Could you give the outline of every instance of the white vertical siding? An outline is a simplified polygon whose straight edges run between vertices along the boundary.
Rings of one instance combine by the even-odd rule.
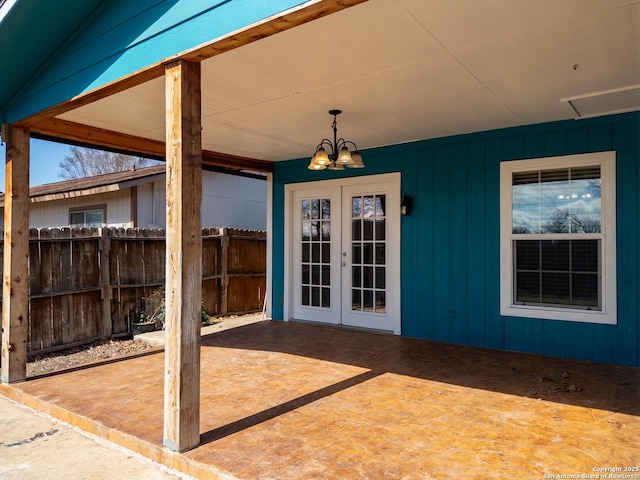
[[[69,225],[69,210],[102,205],[106,205],[106,223],[111,226],[120,227],[132,227],[130,189],[120,191],[96,194],[58,200],[30,203],[30,228],[46,228],[63,227]]]
[[[267,182],[262,180],[218,173],[203,171],[203,194],[201,215],[203,227],[227,227],[260,230],[266,230],[267,202]],[[157,182],[138,186],[138,226],[143,227],[165,227],[166,193],[166,187],[164,182]]]
[[[130,188],[113,192],[94,194],[56,200],[35,202],[30,204],[30,228],[52,228],[69,226],[69,210],[106,205],[106,224],[115,227],[165,228],[166,204],[166,186],[163,178],[159,181],[137,185],[137,222],[135,226],[132,216]],[[226,227],[256,230],[267,230],[267,180],[203,171],[202,227]],[[1,225],[4,218],[0,218]]]
[[[231,175],[227,175],[211,172],[203,172],[203,191],[202,220],[203,226],[215,226],[262,230],[266,230],[267,208],[267,181]]]
[[[138,226],[144,228],[165,228],[165,211],[166,191],[164,179],[158,182],[151,182],[143,185],[139,185],[137,189],[138,193],[137,213],[138,213]]]

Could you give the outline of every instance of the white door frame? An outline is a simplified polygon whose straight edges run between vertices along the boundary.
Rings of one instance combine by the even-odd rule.
[[[397,222],[389,225],[388,234],[390,242],[388,252],[389,265],[392,269],[391,274],[392,284],[398,287],[387,297],[387,308],[393,319],[393,334],[401,335],[401,310],[400,301],[401,297],[400,268],[400,207],[401,175],[399,171],[394,173],[364,176],[290,184],[285,185],[284,208],[284,288],[283,311],[284,321],[289,321],[293,319],[293,297],[296,287],[293,283],[294,274],[293,251],[292,230],[294,223],[293,199],[295,191],[308,190],[328,189],[339,187],[387,183],[391,190],[388,201],[388,208],[397,208]]]

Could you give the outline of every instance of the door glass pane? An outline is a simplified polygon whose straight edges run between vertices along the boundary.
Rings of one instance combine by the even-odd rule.
[[[329,199],[323,199],[321,200],[322,206],[322,218],[326,220],[331,218],[331,200]]]
[[[330,285],[330,266],[328,265],[322,265],[322,285],[326,286]]]
[[[322,249],[322,263],[327,265],[330,261],[330,244],[328,243],[323,243],[321,247]]]
[[[357,243],[358,244],[353,244],[352,249],[352,263],[355,265],[361,265],[362,263],[362,248],[361,244]]]
[[[362,248],[363,250],[363,263],[366,264],[373,264],[373,243],[371,242],[363,242]]]
[[[352,220],[352,239],[355,240],[361,240],[362,236],[362,223],[361,219],[356,219]]]
[[[378,265],[384,265],[385,263],[386,244],[381,242],[379,242],[375,244],[375,264]]]
[[[386,279],[386,268],[384,267],[376,267],[375,272],[375,285],[376,289],[380,289],[384,290],[385,289]]]
[[[362,216],[362,197],[357,196],[359,197],[352,197],[352,218],[361,218]]]
[[[375,293],[375,308],[376,312],[381,313],[386,313],[386,294],[384,291],[380,291],[376,290]]]
[[[303,221],[302,224],[302,240],[306,240],[310,239],[311,235],[311,222],[307,221]]]
[[[366,267],[363,267],[363,284],[364,288],[373,288],[374,279],[373,278],[373,267],[368,266],[364,266]]]
[[[322,305],[320,305],[324,308],[330,308],[330,288],[322,288]]]
[[[359,289],[352,289],[352,310],[354,310],[358,311],[362,309],[361,294],[361,290]]]
[[[363,236],[364,240],[368,240],[369,241],[373,240],[373,235],[374,227],[373,229],[374,220],[372,219],[364,219],[363,222]]]
[[[385,211],[386,197],[383,195],[379,195],[375,197],[376,199],[376,218],[384,218],[385,216]]]
[[[312,265],[311,268],[311,284],[314,285],[320,285],[320,265]]]
[[[370,312],[374,312],[373,294],[373,290],[363,290],[363,311]]]
[[[352,281],[353,287],[360,287],[362,286],[361,281],[361,268],[363,267],[357,266],[353,266],[352,269]]]
[[[375,223],[375,239],[379,241],[383,241],[385,240],[386,228],[386,223],[385,219],[377,219]]]
[[[322,221],[321,224],[321,228],[322,240],[329,241],[331,238],[331,225],[330,221]]]
[[[362,216],[364,218],[371,218],[375,216],[375,209],[374,196],[363,196],[362,199],[362,207],[363,205]]]
[[[319,198],[302,200],[300,204],[301,212],[301,262],[300,267],[301,277],[301,298],[303,306],[322,308],[330,308],[331,290],[331,257],[330,252],[331,230],[331,200]]]
[[[351,235],[352,269],[352,311],[358,311],[370,313],[386,313],[386,240],[387,236],[385,211],[386,205],[386,195],[381,195],[352,196],[352,231]]]

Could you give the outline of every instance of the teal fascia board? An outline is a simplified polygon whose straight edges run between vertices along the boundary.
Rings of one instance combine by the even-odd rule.
[[[44,2],[36,0],[18,0],[7,11],[8,5],[4,6],[4,14],[0,23],[0,67],[1,77],[0,100],[0,123],[3,123],[2,111],[11,100],[19,94],[24,88],[49,62],[66,42],[73,36],[74,32],[99,6],[103,0],[58,0],[54,2]]]
[[[28,83],[3,106],[0,115],[4,123],[13,123],[52,106],[93,90],[186,51],[259,22],[305,3],[298,0],[230,0],[214,2],[203,0],[136,0],[116,0],[104,3],[87,21],[83,22],[70,40],[30,79]],[[20,36],[28,35],[26,31],[15,36],[8,48],[12,49],[19,48]]]

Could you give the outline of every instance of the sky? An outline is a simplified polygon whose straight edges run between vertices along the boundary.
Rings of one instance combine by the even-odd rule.
[[[30,186],[33,186],[62,181],[63,179],[59,177],[60,170],[59,163],[69,151],[69,145],[41,140],[31,139]],[[5,192],[5,169],[0,167],[0,191]],[[6,143],[0,143],[0,159],[6,159]]]

